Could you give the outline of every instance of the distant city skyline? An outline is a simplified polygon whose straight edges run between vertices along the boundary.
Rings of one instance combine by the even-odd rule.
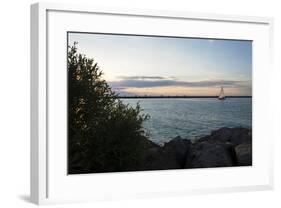
[[[162,95],[167,96],[217,96],[222,85],[227,96],[252,96],[252,41],[185,38],[138,36],[80,33],[69,33],[68,41],[68,45],[73,45],[74,42],[78,42],[78,53],[84,54],[89,58],[93,58],[104,73],[104,77],[115,92],[122,96],[128,96],[133,95],[142,96],[146,95],[151,96],[158,96]]]

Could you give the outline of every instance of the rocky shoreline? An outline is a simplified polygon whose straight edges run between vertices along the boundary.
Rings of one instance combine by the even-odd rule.
[[[139,170],[155,170],[172,169],[195,168],[225,167],[238,166],[252,166],[252,130],[240,127],[236,128],[228,128],[224,127],[212,132],[212,133],[197,140],[193,141],[179,137],[179,136],[166,143],[162,147],[152,142],[149,142],[149,146],[144,155],[144,161]]]

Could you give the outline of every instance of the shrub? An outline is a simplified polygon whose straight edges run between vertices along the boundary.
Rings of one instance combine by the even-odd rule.
[[[93,60],[77,52],[76,42],[74,45],[68,48],[68,171],[70,174],[77,173],[103,172],[136,170],[141,163],[143,158],[143,154],[148,143],[142,124],[149,116],[143,114],[139,104],[134,108],[123,103],[111,89],[107,83],[103,78],[103,72]]]

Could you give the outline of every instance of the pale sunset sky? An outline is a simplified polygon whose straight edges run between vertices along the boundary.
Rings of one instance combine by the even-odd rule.
[[[85,54],[89,58],[93,58],[98,64],[104,73],[104,79],[108,82],[112,89],[121,95],[199,95],[197,96],[212,95],[217,96],[220,91],[220,87],[223,86],[226,95],[232,95],[245,96],[252,95],[252,42],[250,41],[185,38],[161,37],[134,36],[101,34],[77,33],[69,33],[68,43],[71,47],[74,41],[78,42],[77,48],[79,53]]]

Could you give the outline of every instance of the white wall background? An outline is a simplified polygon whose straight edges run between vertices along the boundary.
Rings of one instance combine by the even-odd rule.
[[[29,78],[29,68],[30,64],[29,59],[29,30],[30,26],[29,21],[29,5],[36,1],[26,0],[8,0],[1,1],[0,12],[0,102],[0,197],[0,207],[18,207],[22,208],[35,206],[28,202],[29,194]],[[275,18],[274,39],[274,51],[275,55],[274,68],[274,75],[272,97],[274,94],[276,101],[274,106],[272,106],[275,112],[274,124],[272,124],[272,130],[275,136],[275,187],[274,191],[222,194],[197,195],[182,197],[175,197],[151,199],[108,202],[101,202],[94,204],[86,204],[58,205],[53,207],[87,207],[122,208],[161,207],[166,208],[171,207],[175,207],[179,208],[184,207],[229,207],[281,207],[281,181],[279,176],[281,175],[281,131],[281,110],[277,107],[281,106],[281,74],[280,70],[281,66],[280,58],[281,46],[281,7],[278,0],[170,0],[168,1],[160,0],[70,0],[68,2],[77,3],[94,4],[102,6],[148,9],[179,10],[184,10],[194,12],[220,13],[225,14],[260,16],[267,16]],[[58,0],[55,2],[67,2]],[[266,68],[264,73],[268,73]]]

